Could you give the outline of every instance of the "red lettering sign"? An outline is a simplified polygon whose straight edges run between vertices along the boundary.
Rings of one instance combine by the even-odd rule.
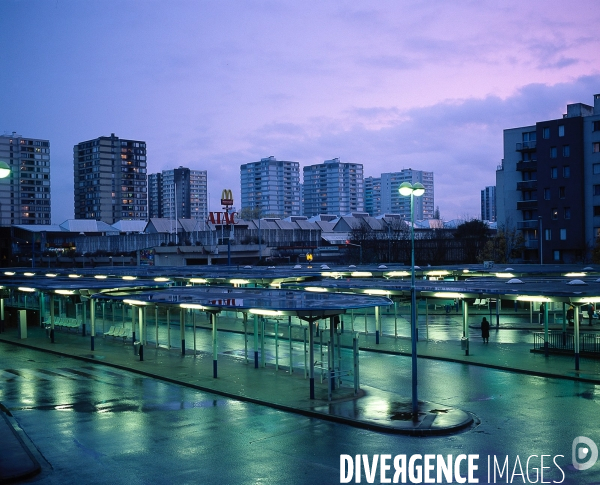
[[[226,225],[233,225],[238,223],[235,220],[236,212],[229,213],[225,212],[210,212],[207,222],[217,225],[223,224]]]

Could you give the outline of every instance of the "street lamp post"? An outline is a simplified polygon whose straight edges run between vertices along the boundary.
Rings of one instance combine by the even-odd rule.
[[[405,196],[410,196],[411,224],[411,352],[412,374],[412,410],[413,420],[418,420],[418,414],[417,379],[417,353],[416,306],[415,269],[414,229],[414,196],[421,197],[425,191],[424,185],[418,183],[412,184],[406,181],[400,185],[399,190],[400,195]]]
[[[353,243],[351,243],[348,241],[346,241],[346,245],[355,246],[355,247],[359,247],[359,259],[360,263],[358,264],[362,265],[363,258],[362,257],[362,245]]]

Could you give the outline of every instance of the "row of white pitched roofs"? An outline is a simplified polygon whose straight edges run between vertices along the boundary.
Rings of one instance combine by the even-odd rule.
[[[101,221],[82,219],[70,219],[58,225],[20,225],[14,226],[30,232],[66,232],[84,234],[101,233],[107,235],[132,234],[139,233],[166,233],[206,231],[220,229],[221,225],[198,219],[182,219],[152,218],[148,220],[122,220],[112,225]],[[248,220],[235,220],[235,226],[241,229],[282,230],[314,230],[326,233],[347,233],[365,224],[373,231],[386,231],[389,227],[396,228],[402,225],[409,225],[408,221],[398,214],[390,214],[374,217],[364,213],[357,213],[343,216],[321,215],[308,218],[301,216],[292,216],[284,219],[268,218]],[[428,219],[415,222],[415,229],[425,230],[430,229],[454,229],[465,221],[458,219],[447,221],[436,219]],[[491,229],[496,229],[496,224],[485,221]]]

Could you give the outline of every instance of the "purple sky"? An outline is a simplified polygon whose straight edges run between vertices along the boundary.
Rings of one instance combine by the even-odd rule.
[[[181,166],[207,171],[212,210],[217,208],[222,188],[230,188],[239,202],[239,165],[272,155],[278,159],[298,161],[303,166],[338,157],[344,162],[363,163],[366,177],[408,168],[435,172],[435,203],[444,219],[480,217],[480,189],[495,184],[495,170],[502,157],[502,130],[563,116],[568,102],[593,103],[593,95],[600,91],[600,10],[595,0],[473,1],[286,1],[2,0],[0,7],[0,131],[51,140],[52,221],[57,224],[73,216],[72,146],[78,142],[114,133],[120,137],[147,141],[149,173]]]

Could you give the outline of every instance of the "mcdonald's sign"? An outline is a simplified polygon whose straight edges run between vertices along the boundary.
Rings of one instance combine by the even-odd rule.
[[[232,191],[229,189],[225,189],[222,191],[221,198],[221,205],[226,206],[232,206],[234,202],[233,200]]]

